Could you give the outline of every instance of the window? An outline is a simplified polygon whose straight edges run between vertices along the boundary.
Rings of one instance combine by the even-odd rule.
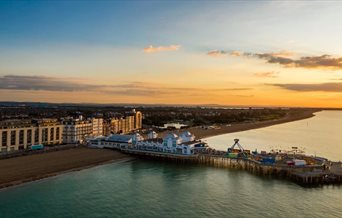
[[[3,131],[2,134],[2,146],[7,146],[7,131]]]
[[[28,129],[30,130],[27,130],[27,143],[30,144],[32,143],[32,129]]]
[[[51,128],[50,131],[50,141],[54,141],[54,128]]]
[[[20,145],[24,144],[24,130],[20,130],[19,133],[19,143]]]
[[[39,142],[39,128],[35,129],[35,143],[38,144]]]
[[[56,129],[56,140],[60,140],[60,129],[58,126]]]
[[[10,135],[11,139],[10,145],[15,145],[16,141],[15,143],[16,137],[16,131],[11,131],[11,137]]]
[[[48,129],[46,128],[45,127],[42,131],[42,143],[49,141],[48,140]]]

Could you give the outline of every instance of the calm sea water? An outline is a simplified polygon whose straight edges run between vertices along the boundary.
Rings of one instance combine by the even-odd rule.
[[[234,138],[240,138],[240,143],[244,148],[253,150],[257,149],[259,151],[264,150],[269,151],[272,149],[278,149],[291,150],[291,147],[295,146],[300,148],[308,154],[326,157],[336,161],[342,160],[342,111],[324,111],[315,113],[316,116],[311,118],[293,122],[277,125],[259,129],[251,130],[229,134],[212,137],[206,139],[210,146],[220,150],[226,150],[228,146],[232,146]]]
[[[7,189],[0,191],[0,217],[133,217],[251,217],[342,217],[342,186],[328,186],[317,188],[304,188],[290,182],[259,177],[240,171],[198,166],[178,165],[170,163],[162,163],[140,160],[133,160],[127,162],[110,164],[67,174]],[[263,136],[265,130],[260,129],[241,133],[207,139],[221,141],[223,146],[239,135],[240,139],[248,140],[248,134],[261,131]],[[336,115],[342,116],[342,112],[321,112],[316,117],[308,120],[311,126],[320,119],[324,121],[328,117]],[[285,132],[294,132],[293,138],[299,137],[298,131],[306,132],[305,120],[303,124],[285,124],[292,128],[297,125],[304,128],[296,131],[289,130]],[[331,149],[336,147],[336,139],[332,134]],[[283,133],[279,130],[274,130],[272,137],[276,138],[275,133],[289,135],[291,133]],[[312,137],[322,132],[326,135],[328,131],[322,127],[322,131],[315,132]],[[275,129],[283,128],[281,124],[270,128]],[[266,140],[261,137],[260,144],[266,144]],[[258,143],[259,138],[255,137],[253,142]],[[339,131],[329,130],[335,133]],[[338,152],[342,152],[340,147]],[[323,146],[327,146],[326,142]]]

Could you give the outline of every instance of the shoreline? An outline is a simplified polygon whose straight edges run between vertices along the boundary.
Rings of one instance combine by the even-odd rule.
[[[195,135],[197,139],[203,139],[220,135],[232,133],[245,131],[255,129],[263,128],[271,126],[290,122],[307,119],[315,116],[314,113],[322,111],[318,109],[311,109],[295,110],[291,109],[284,117],[274,120],[261,121],[250,123],[233,123],[229,126],[225,125],[227,124],[215,125],[219,128],[215,129],[204,129],[200,127],[193,127],[172,131],[177,134],[181,134],[184,131],[189,131]],[[171,131],[160,132],[161,137],[165,135]]]
[[[89,169],[94,169],[94,168],[109,164],[116,163],[122,163],[130,161],[136,159],[133,157],[129,157],[120,159],[114,160],[112,160],[96,164],[83,166],[84,167],[74,168],[69,170],[63,171],[58,172],[54,174],[48,175],[45,176],[37,179],[29,180],[25,181],[23,180],[18,183],[13,183],[7,186],[2,186],[2,184],[0,184],[0,192],[5,190],[22,186],[28,184],[36,182],[42,181],[56,177],[57,177],[69,174],[69,173],[76,172]]]
[[[0,170],[0,191],[8,188],[42,180],[72,172],[79,171],[107,164],[123,162],[135,159],[130,156],[121,153],[117,151],[81,147],[65,150],[52,152],[48,153],[34,154],[26,156],[0,160],[0,165],[6,167],[1,169]]]
[[[116,151],[104,149],[98,149],[83,147],[77,147],[64,150],[29,155],[0,160],[0,164],[3,168],[0,168],[0,190],[15,186],[16,186],[57,176],[68,173],[87,169],[106,164],[114,163],[135,159],[130,156]],[[219,129],[205,129],[198,127],[193,127],[176,131],[178,134],[185,130],[192,132],[198,139],[202,139],[225,134],[244,131],[266,127],[310,118],[316,115],[313,114],[322,110],[305,109],[307,110],[297,110],[291,111],[283,117],[276,120],[262,121],[251,123],[244,123],[232,124],[231,126],[223,125],[218,125]],[[160,133],[161,137],[169,132],[168,131]]]

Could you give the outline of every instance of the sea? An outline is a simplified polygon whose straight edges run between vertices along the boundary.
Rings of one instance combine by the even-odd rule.
[[[100,217],[159,217],[164,218],[171,217],[275,217],[342,217],[342,186],[334,185],[310,188],[300,186],[291,182],[282,180],[256,176],[247,172],[237,170],[151,161],[145,160],[134,159],[127,161],[114,163],[74,172],[68,173],[38,181],[0,190],[0,218],[15,217],[87,217],[91,218]],[[206,139],[210,146],[220,149],[226,149],[233,144],[234,138],[239,138],[242,146],[249,150],[291,149],[294,145],[313,155],[322,156],[338,161],[342,159],[342,111],[323,111],[316,113],[315,117],[303,120],[258,129],[212,137]]]

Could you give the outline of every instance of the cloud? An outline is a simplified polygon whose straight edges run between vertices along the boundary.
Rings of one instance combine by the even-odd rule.
[[[309,84],[270,84],[274,86],[275,86],[288,90],[302,92],[314,92],[318,91],[325,92],[342,92],[342,84],[341,82],[339,83],[327,83]]]
[[[71,80],[70,78],[60,78],[41,76],[8,75],[0,77],[0,90],[10,90],[33,91],[71,92],[92,92],[110,95],[133,96],[153,96],[157,97],[178,96],[182,95],[187,96],[204,96],[222,94],[233,94],[237,91],[242,91],[240,92],[251,90],[251,88],[242,87],[222,88],[203,88],[177,87],[167,86],[164,84],[138,82],[134,82],[110,85],[104,84],[103,85],[99,84],[98,85],[76,82],[75,79]]]
[[[248,88],[243,87],[239,88],[228,88],[222,89],[225,91],[243,91],[252,90],[252,88]]]
[[[230,51],[220,50],[211,50],[213,51],[209,51],[207,54],[208,56],[215,57],[224,57],[228,55],[229,53],[229,55],[237,57],[237,56],[241,56],[242,54],[241,52],[237,51],[232,51],[228,52]]]
[[[144,48],[144,52],[147,53],[153,53],[165,51],[176,51],[180,49],[181,47],[180,45],[176,45],[162,46],[158,46],[156,47],[152,45],[149,46]]]
[[[222,50],[211,50],[213,51],[209,51],[207,54],[208,56],[215,57],[220,57],[227,56],[227,52]]]
[[[31,76],[11,75],[7,75],[0,78],[0,89],[36,91],[48,91],[71,92],[97,92],[117,94],[132,94],[132,90],[136,91],[136,95],[142,95],[153,94],[155,91],[143,90],[138,90],[141,88],[141,84],[137,82],[133,83],[114,85],[98,85],[86,84],[72,81],[68,78],[60,78],[40,76]]]
[[[86,85],[69,81],[65,79],[61,79],[57,78],[41,76],[27,76],[11,75],[7,75],[0,78],[0,89],[24,90],[35,90],[58,91],[78,91],[91,90],[97,87],[93,85]]]
[[[275,57],[279,57],[288,58],[292,57],[296,54],[294,52],[285,50],[282,50],[282,51],[270,53],[272,55]]]
[[[279,64],[285,67],[305,68],[309,69],[322,68],[335,70],[339,70],[342,69],[342,57],[335,57],[326,54],[318,56],[308,56],[300,57],[296,59],[290,57],[294,54],[289,52],[287,53],[282,52],[278,53],[243,53],[243,56],[249,57],[253,57],[266,60],[268,64],[269,63],[274,64]]]
[[[264,78],[277,78],[279,73],[278,72],[274,72],[273,71],[269,72],[265,72],[257,73],[252,74],[257,77]]]
[[[230,52],[231,57],[232,56],[237,56],[235,57],[240,56],[243,54],[241,52],[237,51],[234,51]]]

